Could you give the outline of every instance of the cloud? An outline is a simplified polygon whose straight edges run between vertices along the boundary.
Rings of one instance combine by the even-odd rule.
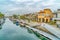
[[[52,5],[50,6],[54,5],[55,1],[54,3],[55,0],[48,0],[50,1],[42,2],[42,5],[47,6]]]
[[[5,1],[1,3],[1,2],[0,0],[0,5],[1,9],[11,13],[11,14],[14,13],[29,13],[36,12],[42,9],[47,8],[55,9],[60,8],[60,1],[56,0],[8,0],[10,1],[5,0],[7,1],[3,0]],[[3,4],[3,5],[2,6],[2,4]]]
[[[43,1],[41,0],[12,0],[10,1],[19,2],[26,2],[31,1],[36,2]]]
[[[13,11],[22,10],[24,8],[18,7],[14,7],[11,9],[9,9],[9,11]]]
[[[49,0],[49,1],[47,0],[47,1],[44,1],[44,0],[23,0],[21,1],[21,0],[12,0],[13,2],[15,2],[15,3],[20,3],[15,6],[14,5],[9,5],[10,6],[10,9],[7,10],[14,12],[14,11],[17,12],[17,11],[20,11],[21,12],[22,11],[23,13],[27,13],[27,12],[34,12],[44,8],[48,8],[48,7],[50,8],[52,5],[54,5],[54,2],[55,0]],[[30,2],[27,2],[30,1]],[[23,6],[21,7],[21,6]],[[49,7],[50,6],[50,7]]]
[[[30,0],[11,0],[11,1],[16,2],[20,3],[18,2],[23,2],[32,1]]]

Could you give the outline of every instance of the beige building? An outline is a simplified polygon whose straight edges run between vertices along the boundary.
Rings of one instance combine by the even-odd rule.
[[[42,10],[39,12],[37,18],[38,16],[38,22],[50,22],[52,17],[53,17],[53,14],[51,10],[49,9],[44,9],[42,12]]]

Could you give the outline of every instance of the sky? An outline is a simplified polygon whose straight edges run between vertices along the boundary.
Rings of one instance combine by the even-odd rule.
[[[60,7],[60,0],[0,0],[0,12],[4,13],[6,15],[19,14],[23,14],[30,13],[37,12],[45,8],[49,8],[54,11],[55,10],[59,9]]]

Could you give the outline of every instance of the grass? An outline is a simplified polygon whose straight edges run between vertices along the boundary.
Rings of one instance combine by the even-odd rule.
[[[47,24],[54,25],[56,25],[56,22],[55,21],[51,21]]]

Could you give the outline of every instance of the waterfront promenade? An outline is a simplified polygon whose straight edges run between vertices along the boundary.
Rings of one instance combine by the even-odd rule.
[[[37,29],[33,28],[29,26],[25,26],[27,27],[43,35],[46,37],[50,38],[52,40],[58,40],[60,39],[56,37],[47,33]]]
[[[60,38],[60,29],[56,27],[54,27],[48,24],[44,23],[42,23],[41,26],[45,28],[50,32],[59,38]]]

